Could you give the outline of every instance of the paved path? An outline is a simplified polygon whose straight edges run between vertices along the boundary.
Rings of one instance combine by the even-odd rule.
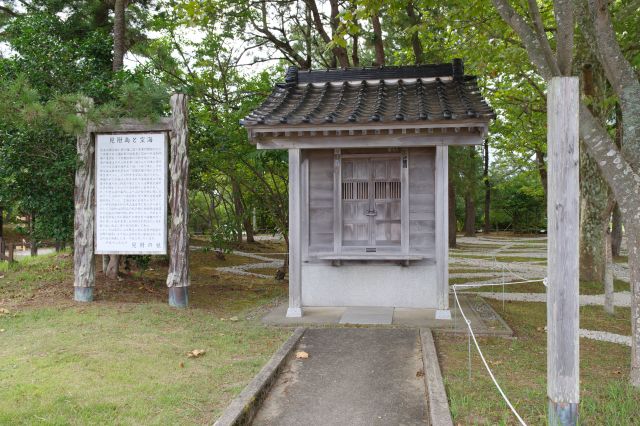
[[[424,384],[419,334],[416,329],[347,328],[343,329],[310,329],[305,333],[297,350],[308,351],[309,359],[292,359],[285,367],[254,420],[253,425],[297,425],[314,426],[347,425],[351,426],[388,425],[426,425],[429,417]]]

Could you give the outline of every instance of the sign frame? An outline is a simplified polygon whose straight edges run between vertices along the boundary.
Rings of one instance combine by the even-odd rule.
[[[94,150],[93,156],[94,162],[94,180],[95,184],[93,201],[95,214],[94,237],[94,255],[100,255],[169,255],[169,234],[168,230],[169,226],[168,222],[169,214],[169,192],[170,178],[169,161],[170,141],[169,132],[165,130],[133,130],[111,131],[100,131],[92,132],[92,143]],[[163,166],[165,182],[163,186],[163,216],[165,219],[163,226],[163,234],[162,239],[164,246],[164,250],[132,250],[120,251],[98,250],[98,225],[99,221],[98,210],[98,137],[115,135],[119,136],[132,135],[142,135],[162,135],[163,139],[164,151]]]

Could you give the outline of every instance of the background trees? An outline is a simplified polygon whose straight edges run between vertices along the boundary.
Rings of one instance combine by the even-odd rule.
[[[566,1],[484,2],[413,0],[198,0],[73,0],[0,1],[1,76],[5,93],[0,120],[0,203],[15,213],[36,218],[32,236],[63,241],[69,239],[71,205],[66,201],[72,189],[69,171],[73,169],[73,117],[69,105],[75,94],[92,97],[105,114],[126,110],[163,112],[159,86],[191,95],[192,230],[214,235],[217,246],[248,238],[257,230],[285,233],[287,229],[286,157],[280,152],[259,152],[249,145],[239,120],[263,99],[288,66],[312,68],[446,62],[455,57],[464,58],[468,73],[480,76],[482,89],[498,115],[490,130],[487,150],[451,150],[452,225],[470,235],[481,229],[539,232],[545,229],[546,165],[546,82],[552,75],[575,74],[583,79],[581,183],[582,207],[582,277],[591,280],[603,279],[605,229],[611,225],[616,236],[623,227],[628,235],[636,306],[640,306],[638,246],[640,98],[637,1],[578,0],[573,18]],[[640,371],[640,357],[635,345],[633,371]],[[15,101],[28,107],[13,108]],[[640,329],[635,320],[634,334]]]

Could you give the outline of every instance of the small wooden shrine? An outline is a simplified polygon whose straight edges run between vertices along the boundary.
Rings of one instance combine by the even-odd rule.
[[[462,60],[457,59],[449,64],[302,71],[290,67],[283,83],[277,85],[266,101],[242,122],[248,131],[250,141],[260,149],[287,149],[289,154],[289,308],[286,316],[300,317],[305,306],[367,306],[425,308],[435,309],[437,318],[450,318],[448,291],[448,146],[481,144],[487,133],[488,123],[495,115],[479,93],[476,77],[464,75]]]

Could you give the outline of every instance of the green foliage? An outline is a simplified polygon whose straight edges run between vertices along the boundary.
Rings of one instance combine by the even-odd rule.
[[[219,223],[213,230],[211,233],[210,238],[211,245],[216,249],[218,249],[225,253],[231,252],[232,248],[232,244],[238,239],[237,234],[237,228],[235,224],[223,223]]]
[[[508,230],[520,233],[537,233],[546,229],[546,206],[544,193],[535,172],[527,171],[521,172],[512,169],[504,171],[498,170],[492,178],[494,183],[492,195],[493,199],[491,210],[492,227],[495,229]]]

